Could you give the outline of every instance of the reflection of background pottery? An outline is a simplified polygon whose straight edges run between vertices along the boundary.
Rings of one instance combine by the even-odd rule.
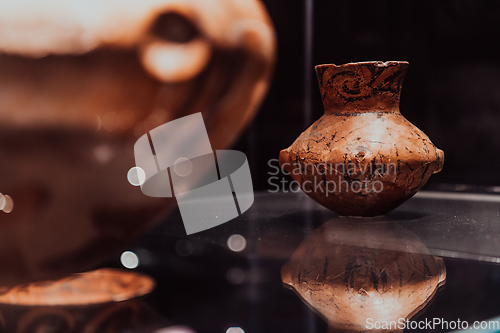
[[[26,281],[50,279],[72,272],[90,269],[129,242],[164,214],[175,201],[148,197],[127,182],[127,172],[134,164],[133,148],[136,139],[156,126],[188,114],[202,112],[213,149],[222,149],[230,145],[253,117],[267,89],[274,59],[274,30],[264,7],[258,0],[157,0],[116,2],[110,1],[70,2],[58,0],[12,2],[0,0],[0,160],[0,192],[12,196],[15,208],[9,215],[1,212],[0,241],[0,284],[16,284]]]
[[[409,319],[430,301],[439,287],[445,282],[446,272],[442,258],[432,256],[422,242],[412,233],[394,223],[375,223],[365,223],[345,218],[339,218],[325,223],[311,233],[295,251],[289,261],[282,269],[282,281],[290,286],[311,306],[325,317],[330,327],[347,330],[363,330],[368,317],[379,321],[397,321],[402,318]]]
[[[444,162],[444,153],[435,147],[425,134],[405,119],[399,112],[399,103],[401,86],[408,64],[404,62],[366,62],[348,64],[337,66],[332,64],[315,66],[325,111],[324,115],[302,134],[297,139],[289,148],[281,151],[279,160],[282,167],[291,174],[292,178],[300,183],[303,191],[321,204],[342,215],[365,216],[382,215],[393,209],[412,196],[425,185],[431,175],[441,170]]]
[[[65,278],[55,281],[36,282],[28,284],[18,285],[14,287],[6,287],[2,288],[0,296],[0,304],[8,304],[32,306],[57,305],[85,305],[112,302],[124,301],[135,297],[142,296],[152,291],[154,284],[151,278],[137,273],[112,269],[100,269],[94,271],[75,274]]]
[[[0,298],[0,332],[36,333],[41,332],[61,333],[68,332],[81,332],[88,333],[133,331],[138,332],[145,328],[152,329],[164,326],[166,322],[135,298],[150,292],[153,287],[153,282],[149,277],[135,273],[126,271],[106,269],[101,269],[96,271],[74,275],[57,281],[51,281],[39,282],[3,289]]]

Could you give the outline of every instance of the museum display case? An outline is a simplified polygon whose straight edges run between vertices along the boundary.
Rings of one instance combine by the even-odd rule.
[[[0,0],[0,332],[39,333],[184,333],[483,332],[500,332],[500,131],[500,53],[494,44],[500,3],[486,0],[405,1],[173,0],[124,1]]]

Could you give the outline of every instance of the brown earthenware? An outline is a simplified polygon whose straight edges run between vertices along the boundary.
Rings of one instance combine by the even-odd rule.
[[[379,323],[392,322],[399,324],[411,318],[425,307],[432,300],[440,286],[444,285],[446,278],[446,269],[442,258],[431,255],[428,249],[417,236],[396,223],[374,218],[374,223],[367,223],[363,220],[340,217],[323,224],[312,232],[297,248],[288,262],[282,268],[282,280],[326,320],[329,326],[329,332],[364,332],[381,331],[369,329],[370,319]],[[382,331],[403,331],[398,327],[394,327]]]
[[[174,198],[149,198],[127,180],[128,171],[135,166],[134,145],[137,139],[154,128],[177,118],[201,112],[213,150],[229,147],[254,116],[267,90],[275,57],[275,34],[269,15],[260,0],[191,0],[99,1],[87,6],[81,2],[28,0],[23,2],[0,1],[0,160],[0,192],[13,198],[14,208],[10,213],[0,212],[0,285],[14,285],[26,282],[59,278],[67,274],[92,269],[122,249],[161,219],[177,203]],[[168,142],[174,147],[179,142]]]
[[[398,206],[421,189],[433,173],[437,173],[442,169],[444,161],[444,153],[435,147],[426,134],[421,131],[402,116],[399,110],[399,104],[402,82],[408,66],[407,62],[388,61],[390,62],[364,62],[339,65],[329,64],[316,66],[316,70],[325,112],[323,116],[297,138],[290,147],[280,152],[279,161],[283,169],[290,173],[292,178],[300,184],[302,190],[319,203],[341,215],[350,216],[373,216],[385,214]]]

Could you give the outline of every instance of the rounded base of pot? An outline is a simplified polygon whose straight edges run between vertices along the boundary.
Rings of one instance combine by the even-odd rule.
[[[310,197],[323,206],[343,217],[356,218],[366,218],[366,219],[383,216],[387,214],[399,206],[414,195],[416,191],[403,197],[380,193],[381,197],[360,194],[358,198],[354,195],[349,195],[343,196],[339,194],[329,197],[312,193],[305,193]]]

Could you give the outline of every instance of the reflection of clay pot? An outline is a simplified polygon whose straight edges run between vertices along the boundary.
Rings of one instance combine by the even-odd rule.
[[[426,183],[431,175],[441,170],[444,162],[444,153],[435,147],[425,134],[405,119],[399,112],[399,103],[401,87],[408,63],[404,62],[366,62],[341,65],[318,65],[316,69],[325,111],[324,115],[303,133],[297,139],[289,148],[281,151],[279,159],[281,166],[290,173],[293,179],[299,182],[304,192],[321,204],[342,215],[365,216],[382,215],[393,209],[412,196]]]
[[[256,0],[156,0],[116,2],[110,1],[77,2],[32,0],[21,2],[0,1],[0,128],[0,192],[12,196],[15,209],[8,215],[0,211],[0,270],[7,273],[0,277],[1,284],[16,284],[25,281],[52,279],[68,273],[90,269],[139,235],[165,214],[176,200],[147,197],[127,182],[127,172],[135,165],[133,148],[136,139],[157,126],[188,114],[202,113],[213,149],[223,149],[230,145],[253,117],[267,89],[274,61],[275,39],[272,24],[262,4]]]
[[[151,291],[153,287],[153,282],[149,277],[132,272],[107,269],[101,269],[91,272],[78,274],[56,281],[48,281],[32,283],[9,288],[2,288],[0,298],[0,332],[15,332],[19,333],[52,332],[56,333],[71,332],[93,333],[104,332],[121,332],[125,330],[133,330],[137,331],[145,325],[149,328],[156,328],[165,325],[165,321],[152,314],[137,298]]]
[[[423,243],[412,233],[393,223],[366,223],[344,218],[340,218],[327,222],[312,232],[296,250],[286,265],[282,269],[282,281],[290,286],[311,306],[325,317],[330,327],[345,330],[364,331],[369,318],[375,321],[395,321],[409,319],[432,299],[438,287],[445,283],[446,272],[443,259],[431,255]]]

